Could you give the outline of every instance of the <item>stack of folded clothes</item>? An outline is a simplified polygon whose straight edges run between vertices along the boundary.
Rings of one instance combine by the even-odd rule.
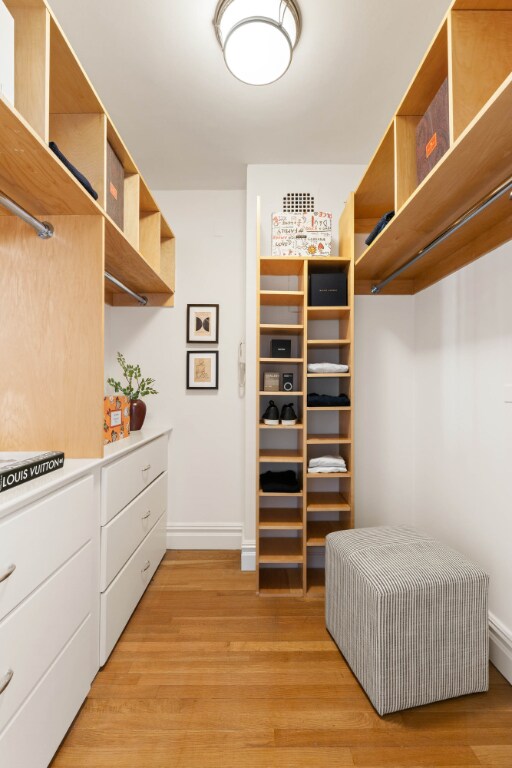
[[[348,396],[342,393],[337,396],[333,396],[325,394],[312,393],[308,393],[307,400],[307,407],[333,407],[337,406],[346,407],[350,407],[350,400]]]
[[[296,493],[300,491],[300,487],[296,472],[290,470],[277,472],[268,471],[260,475],[260,486],[262,491],[266,493]]]
[[[310,459],[308,467],[308,473],[313,474],[323,474],[347,472],[346,461],[340,456],[325,455],[317,458]]]
[[[349,366],[344,364],[338,364],[327,362],[322,362],[320,363],[312,363],[308,364],[307,369],[309,373],[347,373],[349,370]]]

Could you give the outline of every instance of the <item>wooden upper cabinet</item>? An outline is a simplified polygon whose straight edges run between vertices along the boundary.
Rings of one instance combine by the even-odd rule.
[[[408,262],[465,214],[492,194],[512,176],[512,0],[456,0],[451,6],[409,87],[355,194],[355,224],[356,292],[365,293]],[[415,293],[512,238],[512,222],[509,203],[498,200],[465,227],[407,270],[386,289],[386,293]],[[425,178],[420,180],[417,167],[417,128],[432,101],[446,80],[448,93],[448,149]],[[370,246],[365,246],[365,238],[381,217],[391,209],[396,215]]]
[[[133,290],[147,295],[151,305],[172,306],[174,291],[174,234],[159,210],[135,163],[45,0],[4,0],[15,21],[15,109],[0,97],[0,140],[5,151],[2,169],[2,190],[35,215],[86,214],[105,216],[105,268]],[[122,165],[123,181],[124,215],[121,228],[107,214],[108,184],[107,143]],[[66,157],[88,180],[98,195],[97,203],[47,147],[50,141],[55,142]],[[106,282],[106,299],[111,303],[132,303],[134,299],[117,296],[118,289]]]

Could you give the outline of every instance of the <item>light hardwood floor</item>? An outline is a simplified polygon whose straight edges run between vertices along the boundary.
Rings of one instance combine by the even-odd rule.
[[[51,768],[316,768],[348,766],[418,768],[450,766],[512,766],[512,686],[491,666],[491,691],[379,718],[373,709],[324,628],[323,600],[259,598],[254,594],[255,574],[239,572],[239,553],[222,552],[172,552],[167,555],[106,666],[98,675],[88,698],[55,759]]]

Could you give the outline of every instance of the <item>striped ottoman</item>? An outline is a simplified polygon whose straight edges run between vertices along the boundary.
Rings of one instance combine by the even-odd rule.
[[[488,575],[456,552],[427,535],[408,527],[376,527],[328,534],[326,542],[326,626],[377,711],[380,715],[432,702],[488,689]]]

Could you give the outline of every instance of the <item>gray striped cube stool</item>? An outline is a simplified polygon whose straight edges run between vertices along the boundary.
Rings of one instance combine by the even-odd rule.
[[[326,542],[326,624],[328,630],[377,711],[381,715],[419,705],[488,689],[488,575],[456,552],[427,535],[407,527],[375,527],[328,534]]]

